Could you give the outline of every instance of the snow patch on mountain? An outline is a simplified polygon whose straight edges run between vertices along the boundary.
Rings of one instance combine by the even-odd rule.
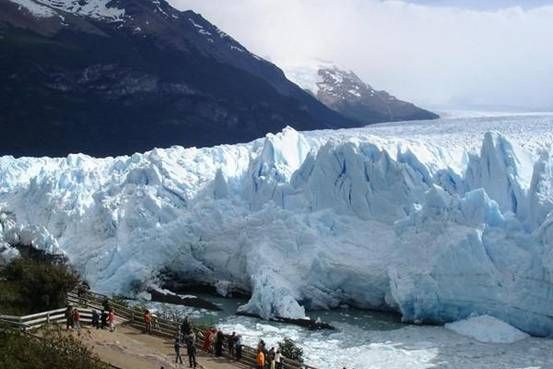
[[[330,62],[317,59],[299,64],[293,64],[279,63],[288,79],[289,79],[304,89],[310,92],[316,97],[321,89],[332,89],[331,84],[326,84],[321,71],[335,71],[332,74],[333,80],[337,83],[341,83],[343,79],[338,71],[346,70]]]
[[[56,12],[50,8],[46,6],[39,4],[32,0],[8,0],[16,4],[30,12],[34,16],[40,18],[47,18],[55,16]]]
[[[37,2],[46,6],[66,12],[98,19],[114,21],[121,21],[125,13],[124,9],[121,9],[114,6],[107,5],[113,1],[109,0],[36,0]]]
[[[157,283],[160,270],[170,270],[180,277],[217,286],[251,292],[251,299],[240,309],[264,317],[305,317],[305,309],[332,308],[342,305],[398,311],[406,321],[448,322],[486,313],[534,335],[552,335],[553,257],[553,176],[551,116],[447,120],[377,125],[368,128],[300,133],[290,128],[246,144],[199,148],[173,147],[130,156],[96,159],[83,155],[71,155],[65,158],[0,158],[0,208],[13,213],[19,225],[41,225],[96,289],[108,292],[126,292],[137,283]]]

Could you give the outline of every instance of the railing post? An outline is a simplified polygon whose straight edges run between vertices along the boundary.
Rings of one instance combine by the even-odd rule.
[[[46,318],[46,322],[49,326],[50,322],[50,314],[48,311]]]

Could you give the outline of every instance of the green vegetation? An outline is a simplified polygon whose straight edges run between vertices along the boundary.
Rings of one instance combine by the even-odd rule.
[[[280,351],[284,357],[303,363],[303,349],[297,345],[294,341],[286,337],[285,337],[283,341],[278,343]]]
[[[58,329],[52,329],[43,331],[40,338],[32,336],[13,330],[4,330],[0,329],[0,369],[68,369],[72,368],[85,369],[106,369],[109,367],[100,361],[90,350],[74,337],[69,335],[65,335]]]
[[[23,315],[59,308],[65,306],[65,295],[79,284],[79,277],[71,268],[64,259],[56,258],[51,258],[22,253],[23,256],[15,259],[6,266],[0,270],[0,314]]]

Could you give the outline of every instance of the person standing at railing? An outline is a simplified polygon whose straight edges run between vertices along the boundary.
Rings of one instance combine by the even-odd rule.
[[[66,330],[68,330],[71,328],[73,328],[73,307],[70,305],[68,305],[64,314],[65,314],[66,322]]]
[[[102,308],[100,316],[101,318],[101,324],[100,328],[104,330],[107,325],[107,320],[108,316],[107,312],[103,309]]]
[[[99,329],[100,328],[99,317],[98,313],[94,308],[92,311],[92,326],[97,329]]]
[[[196,359],[196,337],[194,332],[190,332],[190,334],[186,335],[186,340],[185,340],[187,348],[187,353],[189,361],[189,366],[192,368],[196,368],[197,364]]]
[[[204,343],[202,349],[207,352],[213,353],[214,352],[213,347],[214,340],[215,338],[216,332],[215,328],[210,328],[205,332],[204,337]]]
[[[152,315],[150,311],[146,309],[144,312],[144,333],[147,334],[151,334],[152,322]]]
[[[275,359],[276,369],[282,369],[282,355],[280,351],[280,349],[277,349],[275,353]]]
[[[180,360],[180,364],[183,364],[183,361],[180,352],[181,344],[179,335],[177,335],[174,340],[174,348],[176,356],[175,363],[178,364]]]
[[[265,369],[265,354],[262,350],[258,348],[257,353],[256,360],[257,368],[260,369]]]
[[[242,359],[242,340],[240,335],[237,335],[235,339],[235,344],[234,344],[236,355],[236,360],[239,361]]]
[[[215,337],[215,341],[214,345],[215,349],[215,356],[218,357],[222,356],[223,352],[223,348],[225,337],[224,339],[224,334],[222,330],[218,329]]]
[[[76,309],[73,309],[73,323],[74,327],[80,335],[80,313],[77,307]]]
[[[109,328],[110,332],[114,332],[115,328],[115,315],[113,309],[110,309],[108,315],[108,319]]]
[[[267,359],[269,366],[270,369],[276,369],[275,355],[276,355],[274,347],[271,347],[271,348],[268,353]]]
[[[234,350],[236,337],[236,333],[235,332],[231,332],[233,333],[227,338],[228,351],[230,356],[233,357],[234,355]]]
[[[191,319],[187,316],[186,315],[181,325],[181,331],[183,335],[188,335],[193,330],[192,323],[190,320]]]

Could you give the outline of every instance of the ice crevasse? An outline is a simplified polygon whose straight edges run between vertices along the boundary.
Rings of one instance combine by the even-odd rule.
[[[265,317],[304,318],[306,309],[332,308],[344,304],[364,308],[399,311],[406,321],[447,322],[486,313],[533,335],[553,336],[553,156],[546,145],[531,150],[497,132],[486,132],[479,136],[479,150],[474,143],[453,148],[430,139],[388,138],[384,135],[319,132],[302,134],[288,127],[281,132],[250,143],[197,149],[176,147],[123,157],[96,159],[81,154],[60,158],[0,158],[0,208],[15,220],[2,228],[2,257],[13,257],[8,238],[32,228],[28,241],[45,250],[62,250],[96,289],[107,292],[126,292],[138,283],[157,283],[160,270],[171,270],[183,278],[217,286],[226,291],[237,288],[251,292],[251,299],[239,309]]]

